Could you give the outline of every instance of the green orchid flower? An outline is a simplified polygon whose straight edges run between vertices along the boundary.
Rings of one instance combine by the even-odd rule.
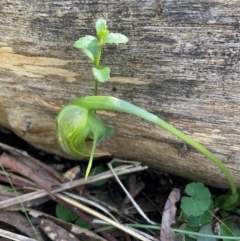
[[[62,109],[57,118],[57,140],[59,145],[64,152],[74,157],[86,156],[90,156],[89,164],[86,173],[86,179],[89,174],[92,164],[93,158],[106,155],[106,152],[100,151],[96,151],[97,146],[102,139],[106,136],[114,135],[114,130],[111,128],[106,126],[98,116],[94,112],[76,105],[74,104],[69,104]]]

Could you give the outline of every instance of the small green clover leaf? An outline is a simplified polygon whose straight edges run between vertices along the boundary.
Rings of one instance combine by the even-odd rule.
[[[97,32],[97,36],[98,35],[100,39],[105,37],[109,32],[107,29],[106,21],[102,18],[101,18],[97,20],[95,26]]]
[[[90,173],[90,176],[100,174],[108,170],[108,169],[101,164],[97,166],[92,169]],[[91,185],[96,186],[101,186],[105,184],[106,182],[107,184],[108,179],[105,179],[91,183]]]
[[[188,226],[192,228],[198,228],[211,222],[213,218],[214,206],[212,201],[208,209],[202,215],[198,216],[189,216],[187,215],[182,211],[178,219],[181,221],[184,221],[182,222],[187,223]]]
[[[203,214],[209,207],[211,203],[211,195],[208,189],[201,183],[198,183],[195,182],[188,184],[185,189],[185,192],[191,197],[183,197],[181,200],[181,208],[186,215],[191,216],[199,216]]]
[[[126,44],[128,42],[128,38],[125,35],[117,33],[112,33],[108,34],[103,40],[103,43],[106,44],[115,44],[117,45],[123,43],[121,44]]]
[[[76,225],[83,228],[90,230],[92,227],[89,223],[84,220],[80,218],[78,218],[75,222]]]
[[[96,60],[98,53],[100,50],[99,41],[96,37],[88,35],[86,36],[81,38],[75,42],[73,46],[78,49],[82,49],[83,51],[86,55],[88,57],[94,62]]]
[[[58,203],[55,210],[56,212],[56,216],[60,219],[66,222],[68,222],[70,223],[74,221],[76,225],[87,229],[91,229],[92,227],[91,225],[82,219],[80,218],[67,207],[62,205]]]
[[[62,205],[58,203],[56,206],[55,212],[56,210],[56,216],[60,219],[67,222],[71,222],[75,220],[78,216],[71,211],[70,209],[65,206]]]
[[[109,80],[110,76],[110,69],[106,66],[99,66],[97,67],[93,67],[92,70],[93,74],[95,79],[100,82],[103,83]]]

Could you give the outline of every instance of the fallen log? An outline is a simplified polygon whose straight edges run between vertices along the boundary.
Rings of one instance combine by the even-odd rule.
[[[91,73],[91,64],[81,52],[74,49],[72,45],[78,38],[88,34],[94,35],[94,24],[98,17],[103,17],[108,21],[109,31],[124,33],[130,40],[126,46],[109,46],[104,50],[102,62],[108,65],[112,71],[111,80],[106,84],[100,86],[99,93],[121,98],[152,112],[204,145],[219,157],[230,170],[240,188],[239,166],[240,162],[240,149],[238,125],[240,120],[239,113],[240,106],[239,91],[240,87],[239,76],[239,23],[237,1],[206,0],[200,2],[167,0],[137,1],[90,1],[31,1],[17,0],[10,4],[9,1],[3,0],[0,9],[2,20],[0,28],[2,34],[0,38],[0,125],[11,129],[20,137],[36,147],[49,152],[63,155],[56,143],[55,132],[55,118],[60,109],[73,99],[93,94],[94,86]],[[101,146],[118,158],[133,160],[139,160],[156,169],[206,183],[215,186],[228,187],[225,178],[210,161],[193,149],[184,152],[183,143],[165,131],[136,117],[119,113],[102,111],[98,114],[109,125],[116,129],[116,135],[103,141]]]

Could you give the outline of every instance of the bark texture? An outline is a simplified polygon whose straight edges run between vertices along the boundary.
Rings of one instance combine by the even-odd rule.
[[[239,59],[240,41],[239,24],[240,16],[238,0],[164,0],[110,0],[68,0],[17,0],[13,1],[1,0],[0,17],[0,125],[10,128],[18,135],[36,147],[60,155],[55,139],[55,118],[61,107],[75,98],[93,94],[93,85],[91,71],[91,64],[83,54],[71,47],[78,38],[88,34],[95,35],[94,24],[97,18],[102,17],[107,20],[110,31],[123,33],[129,37],[130,41],[126,46],[109,46],[104,50],[102,63],[109,65],[112,71],[112,78],[110,82],[100,86],[99,92],[103,95],[112,95],[129,101],[159,116],[207,147],[217,155],[231,171],[240,188],[240,134],[238,126],[240,121],[240,102]],[[217,186],[228,187],[225,178],[208,160],[191,148],[184,158],[178,155],[183,143],[164,131],[140,119],[120,113],[100,112],[101,118],[117,129],[115,137],[103,141],[101,146],[117,157],[132,160],[139,160],[157,169]]]

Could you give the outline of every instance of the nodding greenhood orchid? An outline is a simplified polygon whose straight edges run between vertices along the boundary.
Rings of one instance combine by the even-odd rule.
[[[238,195],[235,183],[230,173],[223,163],[213,154],[203,146],[178,130],[158,117],[142,109],[123,100],[108,96],[98,96],[98,82],[102,83],[107,82],[110,78],[110,69],[106,66],[101,66],[100,63],[101,53],[105,44],[125,44],[129,41],[125,35],[117,33],[109,33],[105,19],[101,18],[97,20],[95,25],[97,37],[87,35],[87,36],[81,38],[74,43],[75,48],[83,51],[93,64],[92,72],[95,82],[94,96],[89,96],[77,99],[73,101],[62,109],[57,118],[57,137],[60,147],[68,154],[75,157],[83,156],[90,156],[85,178],[87,178],[91,169],[92,163],[94,156],[103,156],[96,147],[105,136],[109,136],[115,134],[112,128],[106,126],[96,114],[95,111],[102,110],[117,111],[135,115],[159,126],[171,133],[182,140],[189,145],[193,147],[210,159],[223,173],[227,179],[231,188],[231,194],[221,198],[221,207],[227,209],[237,202]]]
[[[106,136],[110,136],[114,134],[113,128],[106,126],[103,122],[94,112],[73,103],[71,103],[62,109],[57,118],[57,140],[59,145],[64,152],[74,157],[90,156],[90,161],[86,173],[86,179],[89,174],[92,165],[93,157],[101,157],[109,153],[102,151],[102,149],[97,149],[97,146],[102,139]]]
[[[168,131],[199,151],[207,157],[214,163],[215,163],[224,174],[228,180],[234,195],[232,198],[236,200],[237,196],[235,194],[237,193],[235,184],[233,179],[227,168],[224,165],[218,158],[203,146],[161,119],[157,116],[126,101],[110,96],[89,96],[80,98],[73,101],[62,109],[57,118],[57,137],[60,147],[68,154],[76,157],[80,155],[90,156],[88,167],[86,173],[86,178],[87,178],[91,169],[93,158],[97,153],[95,155],[96,147],[105,136],[110,136],[114,134],[114,132],[112,128],[106,126],[98,116],[96,116],[95,111],[102,110],[117,111],[134,115],[146,120]],[[89,142],[89,138],[93,138],[93,143]],[[88,148],[90,147],[89,143],[92,143],[92,149]]]

